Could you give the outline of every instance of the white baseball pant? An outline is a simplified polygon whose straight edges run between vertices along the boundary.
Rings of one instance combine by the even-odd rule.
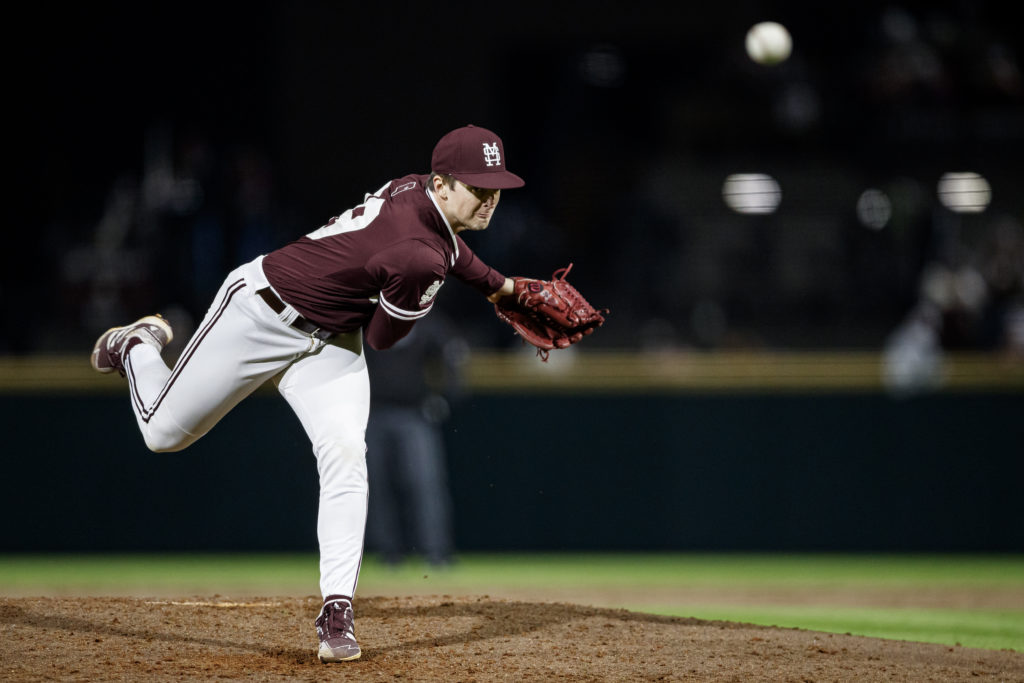
[[[262,256],[229,274],[201,323],[174,366],[169,369],[155,347],[136,343],[123,363],[131,391],[131,403],[147,447],[156,452],[181,451],[204,435],[230,410],[267,380],[273,380],[300,420],[312,443],[320,480],[318,531],[320,551],[320,586],[322,595],[355,595],[362,555],[368,500],[365,435],[369,412],[369,380],[359,332],[338,335],[326,343],[289,325],[298,314],[290,305],[277,315],[256,292],[269,285],[262,271]]]

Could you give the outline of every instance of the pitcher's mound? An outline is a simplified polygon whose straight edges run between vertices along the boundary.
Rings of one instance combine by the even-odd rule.
[[[358,661],[326,665],[317,661],[314,622],[321,599],[284,597],[233,599],[224,595],[175,599],[95,598],[0,598],[0,678],[7,680],[290,680],[318,680],[329,676],[344,680],[473,681],[512,680],[537,681],[763,681],[1024,680],[1024,654],[681,618],[549,602],[519,602],[480,596],[361,597],[355,602],[356,632],[364,653]]]

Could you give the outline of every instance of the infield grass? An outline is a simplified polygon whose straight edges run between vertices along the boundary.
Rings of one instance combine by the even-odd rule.
[[[474,595],[573,602],[667,615],[731,621],[969,647],[1024,651],[1024,555],[921,555],[641,554],[495,554],[462,554],[454,565],[440,569],[415,560],[391,568],[368,556],[364,564],[359,589],[361,595]],[[190,596],[317,595],[318,569],[315,554],[238,554],[173,555],[0,555],[0,596],[66,596],[89,595]]]

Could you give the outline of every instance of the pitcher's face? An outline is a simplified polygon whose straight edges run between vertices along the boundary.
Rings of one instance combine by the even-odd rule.
[[[447,191],[446,214],[454,232],[458,232],[462,230],[483,230],[487,228],[500,199],[500,190],[479,188],[468,185],[456,179],[454,188],[445,187]]]

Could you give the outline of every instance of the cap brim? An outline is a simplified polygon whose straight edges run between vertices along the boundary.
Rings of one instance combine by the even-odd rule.
[[[508,171],[499,171],[501,172],[481,173],[449,173],[458,180],[468,185],[484,189],[511,189],[521,187],[525,185],[525,181],[518,176]]]

